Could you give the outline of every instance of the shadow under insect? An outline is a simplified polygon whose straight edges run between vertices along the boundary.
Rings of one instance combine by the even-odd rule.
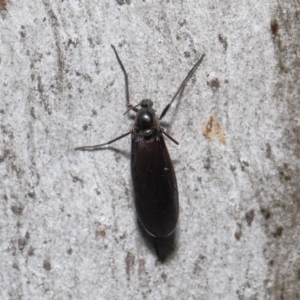
[[[167,261],[170,257],[171,258],[175,251],[177,247],[176,242],[176,229],[167,237],[156,237],[149,235],[141,223],[138,218],[137,222],[138,228],[140,233],[143,238],[146,245],[150,251],[156,255],[159,261],[163,263]]]

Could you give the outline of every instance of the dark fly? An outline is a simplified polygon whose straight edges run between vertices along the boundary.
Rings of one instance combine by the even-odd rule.
[[[185,86],[187,82],[196,70],[204,58],[204,54],[197,62],[183,81],[171,100],[166,106],[162,112],[159,118],[156,116],[152,101],[148,99],[142,100],[138,105],[134,106],[130,103],[129,97],[128,76],[124,67],[114,46],[112,45],[116,57],[125,77],[125,87],[127,107],[127,112],[131,110],[136,111],[136,117],[132,129],[128,132],[108,142],[93,146],[76,147],[75,150],[92,151],[98,150],[130,134],[131,134],[131,170],[134,193],[135,204],[138,218],[142,226],[148,234],[156,239],[166,238],[173,234],[177,224],[179,208],[177,182],[173,166],[165,143],[164,136],[168,137],[171,141],[178,145],[177,141],[163,130],[160,124],[160,120],[165,116],[174,100],[183,93]]]

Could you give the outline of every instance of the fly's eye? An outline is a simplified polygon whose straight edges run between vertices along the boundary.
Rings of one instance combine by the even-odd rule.
[[[140,102],[140,106],[144,108],[152,108],[153,104],[153,102],[149,99],[144,99]]]

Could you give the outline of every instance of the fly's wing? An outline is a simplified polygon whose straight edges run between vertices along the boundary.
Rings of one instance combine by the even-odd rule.
[[[156,130],[150,138],[144,137],[136,133],[133,134],[132,145],[131,170],[135,197],[135,203],[138,217],[143,226],[148,233],[156,237],[168,237],[175,229],[178,217],[178,194],[176,178],[171,160],[162,134],[160,130]]]

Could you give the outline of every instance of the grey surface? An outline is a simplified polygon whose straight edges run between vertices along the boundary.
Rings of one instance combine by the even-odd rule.
[[[0,13],[0,123],[0,299],[300,299],[299,221],[300,187],[299,61],[300,19],[299,1],[216,1],[135,1],[10,1]],[[159,113],[172,96],[189,70],[202,54],[206,54],[205,59],[189,83],[179,105],[174,104],[166,118],[168,132],[181,143],[179,147],[167,141],[177,175],[180,199],[177,252],[166,264],[160,264],[146,246],[136,227],[130,176],[130,137],[113,144],[116,149],[89,153],[74,152],[73,147],[104,142],[130,130],[131,122],[125,115],[124,79],[110,45],[115,45],[129,74],[131,100],[134,105],[144,98],[152,98]],[[215,116],[226,137],[226,145],[204,136],[203,129],[211,116]]]

